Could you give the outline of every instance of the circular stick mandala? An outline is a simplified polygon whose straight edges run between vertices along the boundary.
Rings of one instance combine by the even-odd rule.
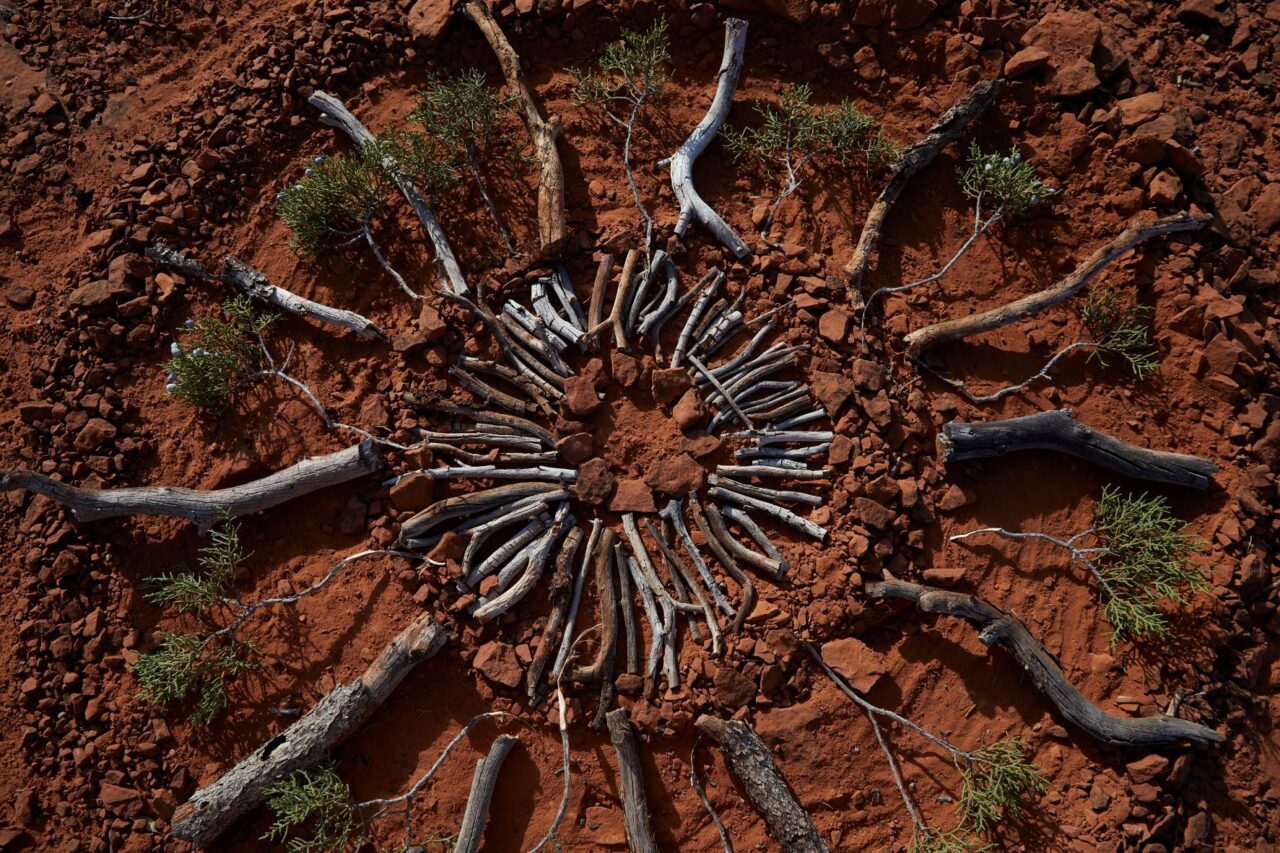
[[[818,428],[827,417],[795,370],[803,348],[773,341],[777,328],[771,312],[747,319],[742,309],[746,288],[730,296],[724,271],[713,269],[683,293],[673,259],[660,249],[643,268],[636,251],[629,252],[616,283],[610,314],[602,316],[614,259],[602,259],[588,309],[584,310],[562,265],[529,280],[529,306],[508,298],[499,308],[457,294],[442,294],[482,319],[506,362],[460,355],[449,375],[477,401],[466,405],[435,395],[412,397],[416,407],[453,417],[449,430],[420,432],[438,464],[402,475],[493,484],[435,502],[401,524],[400,546],[445,557],[466,614],[484,624],[508,613],[532,593],[549,572],[551,611],[525,680],[529,701],[540,702],[550,678],[600,685],[599,724],[611,703],[617,669],[642,677],[649,691],[680,686],[677,650],[678,618],[683,615],[695,640],[709,636],[713,655],[722,653],[724,632],[737,632],[755,605],[755,586],[746,569],[776,584],[784,579],[789,564],[761,522],[825,541],[827,530],[805,516],[826,499],[807,490],[831,475],[820,465],[834,435]],[[670,498],[660,509],[643,480],[615,480],[607,462],[592,455],[587,425],[561,418],[556,436],[557,409],[572,417],[586,417],[601,404],[599,361],[578,372],[573,367],[605,340],[625,354],[637,340],[648,342],[654,361],[650,409],[683,393],[681,426],[706,425],[700,440],[731,462],[707,471],[690,457],[659,486]],[[593,662],[569,666],[587,579],[594,580],[600,608],[600,639]],[[663,329],[683,317],[670,356],[663,352]],[[647,649],[634,616],[633,588],[649,627]],[[624,661],[615,656],[620,634],[624,643]]]

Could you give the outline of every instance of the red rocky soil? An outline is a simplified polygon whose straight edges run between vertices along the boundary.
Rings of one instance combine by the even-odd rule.
[[[979,410],[897,360],[891,377],[862,360],[840,271],[883,176],[828,170],[782,207],[776,250],[753,237],[772,183],[712,147],[698,166],[699,187],[755,250],[729,273],[753,313],[789,301],[785,336],[811,347],[804,370],[836,422],[828,543],[822,548],[779,533],[793,568],[785,587],[760,583],[760,604],[721,661],[683,638],[684,687],[654,700],[622,695],[637,727],[657,835],[663,849],[717,850],[716,832],[688,782],[693,718],[704,709],[750,718],[833,850],[901,849],[911,829],[865,719],[811,664],[798,641],[818,642],[870,697],[965,746],[1020,732],[1051,783],[1029,822],[1000,836],[1011,850],[1273,850],[1280,841],[1280,685],[1276,569],[1280,324],[1275,315],[1280,233],[1280,2],[1016,3],[1005,0],[739,0],[725,4],[752,24],[733,121],[787,82],[811,82],[821,102],[850,97],[909,142],[981,78],[1007,74],[1005,93],[970,133],[987,147],[1017,145],[1063,193],[1016,225],[982,240],[945,280],[886,304],[888,340],[934,320],[992,306],[1055,281],[1139,211],[1213,213],[1212,228],[1192,239],[1157,240],[1109,270],[1105,283],[1135,287],[1154,308],[1160,370],[1140,385],[1080,358],[1063,365],[1056,381]],[[251,392],[225,417],[205,418],[163,394],[162,361],[181,321],[210,312],[226,293],[152,268],[140,252],[163,239],[209,262],[230,251],[297,292],[365,313],[397,339],[390,348],[286,321],[298,371],[345,421],[405,429],[422,424],[402,403],[405,390],[449,390],[444,365],[480,345],[460,313],[431,298],[419,312],[361,254],[304,261],[290,251],[271,199],[303,157],[346,148],[304,103],[313,86],[336,92],[375,130],[400,115],[429,71],[497,67],[477,31],[438,0],[260,0],[254,3],[5,0],[14,13],[0,28],[0,312],[5,330],[0,367],[0,468],[29,467],[87,486],[235,484],[346,443],[278,386]],[[554,711],[525,709],[517,683],[546,613],[543,601],[482,630],[446,612],[439,581],[388,562],[360,562],[324,593],[270,618],[257,634],[265,667],[234,682],[230,712],[207,733],[139,701],[130,662],[175,622],[141,599],[140,580],[192,556],[200,541],[185,523],[145,518],[79,525],[50,500],[6,492],[0,517],[0,849],[181,850],[166,834],[175,807],[284,724],[273,708],[303,709],[356,673],[422,608],[442,611],[457,639],[417,671],[336,757],[358,799],[395,795],[428,766],[465,719],[493,707],[529,718],[499,783],[484,849],[524,850],[546,831],[561,794]],[[1048,546],[961,547],[945,537],[980,524],[1076,533],[1108,477],[1086,464],[1035,454],[943,470],[933,440],[941,423],[1018,415],[1068,405],[1082,421],[1142,445],[1207,456],[1223,467],[1209,493],[1166,492],[1205,547],[1212,588],[1178,617],[1171,642],[1112,647],[1092,587]],[[676,212],[666,175],[648,165],[672,151],[707,109],[722,28],[714,3],[518,0],[497,10],[546,109],[563,117],[572,275],[582,291],[592,279],[592,251],[624,252],[640,233],[620,165],[621,138],[596,114],[573,105],[567,65],[587,65],[620,28],[670,18],[674,77],[669,98],[649,112],[637,137],[640,185],[666,240]],[[1179,713],[1223,732],[1224,745],[1139,754],[1106,748],[1064,725],[1003,651],[988,655],[968,626],[867,603],[858,588],[884,571],[978,594],[1022,616],[1088,698],[1115,714],[1161,713],[1178,690],[1189,695]],[[372,478],[244,519],[249,597],[300,586],[363,542],[389,543],[404,512]],[[970,213],[952,175],[963,147],[955,144],[913,181],[889,219],[872,288],[925,275],[966,236]],[[697,476],[666,460],[686,451],[678,426],[623,386],[647,381],[647,363],[605,365],[606,404],[584,418],[609,432],[605,474],[644,481]],[[574,790],[562,837],[568,850],[616,849],[623,843],[614,751],[584,726],[596,700],[587,693],[572,700]],[[1070,305],[941,352],[950,373],[989,383],[1021,379],[1077,330]],[[497,289],[513,275],[478,199],[463,188],[437,210],[468,276]],[[892,738],[930,825],[949,828],[959,777],[947,759],[900,732]],[[465,749],[445,766],[414,812],[420,839],[456,832],[474,765]],[[715,752],[700,751],[699,768],[739,851],[774,845]],[[536,244],[533,178],[509,173],[492,186],[521,247]],[[405,209],[385,233],[393,259],[413,282],[432,279],[422,234]],[[727,257],[696,226],[675,257],[687,282]],[[251,849],[268,822],[261,809],[221,840],[224,849]],[[374,825],[380,842],[397,843],[395,820]],[[469,742],[483,752],[495,731],[481,726]]]

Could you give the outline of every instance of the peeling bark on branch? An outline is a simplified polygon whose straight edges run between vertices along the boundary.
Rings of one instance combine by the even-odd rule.
[[[706,115],[676,152],[669,159],[671,185],[680,206],[680,214],[673,232],[683,239],[690,220],[697,219],[739,259],[750,253],[749,248],[730,226],[702,199],[693,182],[693,164],[714,138],[729,112],[743,67],[748,25],[746,21],[730,17],[725,22],[725,39],[722,60],[718,73],[716,93]]]
[[[945,463],[998,457],[1024,450],[1051,450],[1082,459],[1133,478],[1206,490],[1211,484],[1211,476],[1220,466],[1205,458],[1137,447],[1077,422],[1069,409],[1043,411],[1032,415],[984,423],[950,422],[943,426],[937,440],[940,460]]]
[[[476,769],[460,829],[453,853],[474,853],[479,847],[500,769],[510,751],[518,741],[518,737],[503,734],[497,738],[484,758],[477,761]]]
[[[394,180],[426,231],[435,251],[441,278],[453,293],[465,295],[469,292],[469,288],[446,235],[428,204],[414,184],[406,178],[396,175]],[[316,91],[308,99],[308,103],[319,111],[321,123],[340,129],[356,144],[361,146],[373,139],[373,135],[339,99],[323,91]]]
[[[912,177],[926,167],[951,142],[960,137],[972,120],[981,115],[992,105],[1003,85],[1001,80],[990,80],[977,83],[965,97],[950,108],[932,127],[927,135],[909,147],[895,166],[888,183],[881,192],[868,215],[854,251],[844,270],[852,294],[856,291],[877,248],[882,228],[890,210]]]
[[[658,849],[652,830],[650,813],[645,792],[643,773],[627,711],[620,708],[609,712],[606,716],[611,741],[617,754],[619,769],[621,796],[624,812],[624,825],[629,853],[657,853]]]
[[[201,532],[208,530],[222,512],[234,517],[256,513],[301,496],[365,476],[382,468],[383,459],[372,439],[325,456],[307,458],[283,470],[243,485],[207,491],[165,486],[93,490],[80,488],[36,473],[20,470],[0,474],[0,491],[24,490],[43,495],[68,506],[77,520],[84,522],[113,517],[139,515],[157,515],[181,517],[193,521]]]
[[[767,747],[755,732],[744,722],[726,720],[703,714],[695,722],[696,728],[719,743],[729,768],[742,785],[748,800],[764,818],[771,835],[784,853],[826,853],[827,849],[811,819],[795,799]]]
[[[1170,233],[1199,230],[1209,223],[1209,218],[1198,218],[1184,212],[1152,221],[1136,218],[1116,237],[1099,248],[1077,269],[1052,286],[991,310],[934,324],[911,332],[904,338],[909,356],[918,357],[925,351],[944,343],[996,329],[1026,318],[1061,302],[1079,292],[1112,262],[1138,245],[1154,237]]]
[[[294,771],[316,765],[387,699],[414,666],[434,655],[446,643],[447,635],[430,614],[422,614],[388,645],[360,678],[331,690],[309,712],[279,734],[271,738],[211,784],[201,789],[174,812],[172,834],[197,846],[206,847],[230,827],[232,823],[262,801],[268,788]]]
[[[312,301],[269,282],[264,274],[230,255],[223,257],[223,268],[218,278],[248,295],[272,305],[286,312],[353,331],[365,338],[387,338],[383,331],[371,321],[359,314]],[[158,244],[147,248],[146,255],[151,260],[174,268],[186,275],[201,278],[215,278],[203,265],[166,246]]]
[[[865,584],[865,591],[871,599],[899,598],[912,601],[921,612],[941,614],[965,619],[978,627],[980,640],[987,646],[1003,645],[1023,667],[1038,690],[1049,699],[1066,719],[1104,743],[1119,747],[1148,748],[1188,741],[1200,744],[1221,743],[1225,738],[1211,728],[1189,721],[1167,716],[1124,718],[1107,714],[1088,700],[1068,682],[1059,665],[1016,617],[985,601],[970,595],[939,590],[907,582],[892,580]]]
[[[546,119],[542,117],[525,80],[519,57],[482,0],[470,0],[463,5],[463,12],[475,23],[498,58],[508,88],[518,95],[517,109],[532,139],[534,154],[539,163],[538,212],[540,251],[544,257],[556,257],[565,241],[564,175],[556,144],[561,131],[560,119],[553,115]]]

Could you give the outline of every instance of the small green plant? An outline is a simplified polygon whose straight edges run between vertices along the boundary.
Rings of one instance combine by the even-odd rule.
[[[304,255],[314,256],[326,250],[364,242],[380,265],[407,294],[414,298],[421,298],[388,262],[373,235],[372,224],[384,212],[388,195],[394,184],[392,165],[398,162],[394,157],[393,142],[386,138],[374,138],[349,154],[331,157],[317,156],[305,166],[303,177],[278,193],[276,207],[278,216],[292,233],[291,246]]]
[[[210,543],[199,550],[196,570],[181,565],[174,571],[147,578],[144,582],[144,597],[152,603],[184,613],[204,613],[218,605],[231,588],[236,570],[248,557],[240,543],[238,523],[224,516],[219,526],[210,530]]]
[[[250,296],[241,294],[226,300],[221,309],[225,319],[210,317],[198,321],[188,320],[181,331],[184,341],[171,343],[171,359],[166,365],[167,376],[166,393],[202,408],[217,409],[225,406],[240,383],[260,365],[261,353],[259,342],[261,333],[275,321],[277,315],[259,310]]]
[[[1094,343],[1090,357],[1108,367],[1110,357],[1119,357],[1132,374],[1139,379],[1144,379],[1158,368],[1158,360],[1151,350],[1151,342],[1146,324],[1150,315],[1150,308],[1136,304],[1131,292],[1120,293],[1094,287],[1082,309],[1081,318]]]
[[[1045,793],[1047,782],[1037,767],[1026,759],[1027,745],[1020,737],[1006,737],[973,753],[963,774],[958,809],[962,824],[981,836],[985,835],[1006,819],[1016,822],[1021,819],[1024,800]]]
[[[221,642],[217,639],[196,634],[165,634],[158,650],[140,655],[134,662],[134,670],[140,684],[142,698],[154,706],[170,706],[194,700],[190,718],[191,724],[198,728],[206,727],[218,717],[228,704],[228,681],[237,674],[256,669],[256,652],[251,645],[237,641]]]
[[[764,104],[755,107],[762,119],[761,126],[722,130],[721,135],[730,154],[737,162],[758,161],[770,172],[781,174],[781,186],[762,224],[761,233],[767,240],[777,212],[783,201],[798,190],[803,181],[802,172],[807,165],[823,160],[845,166],[860,159],[870,165],[879,165],[896,160],[901,151],[883,132],[874,118],[845,100],[831,109],[823,109],[812,103],[812,90],[806,83],[787,87],[781,92],[777,105]]]
[[[1042,533],[1013,531],[992,527],[982,528],[949,537],[954,542],[979,534],[993,534],[1014,540],[1041,540],[1069,550],[1071,561],[1088,570],[1099,584],[1104,616],[1113,629],[1112,648],[1123,639],[1153,640],[1168,636],[1169,626],[1161,604],[1185,605],[1193,594],[1209,589],[1205,573],[1189,561],[1202,545],[1186,532],[1186,526],[1172,514],[1167,500],[1160,495],[1128,494],[1108,485],[1094,509],[1094,526],[1065,540]],[[1091,539],[1098,543],[1090,547],[1079,544]]]
[[[1168,621],[1161,607],[1162,601],[1183,606],[1195,593],[1209,589],[1205,572],[1190,563],[1190,558],[1201,549],[1201,544],[1186,532],[1186,526],[1172,514],[1166,499],[1159,495],[1127,494],[1114,487],[1106,487],[1094,513],[1095,531],[1105,547],[1099,561],[1104,590],[1104,614],[1114,629],[1112,647],[1123,635],[1148,640],[1168,636]]]
[[[971,402],[981,404],[995,402],[1026,388],[1036,381],[1048,378],[1056,365],[1074,351],[1082,349],[1090,350],[1090,359],[1096,359],[1105,366],[1109,366],[1111,357],[1119,357],[1127,369],[1140,381],[1156,371],[1159,362],[1152,349],[1145,321],[1149,309],[1136,304],[1130,291],[1118,292],[1094,288],[1081,309],[1081,320],[1087,335],[1063,347],[1050,358],[1038,372],[1023,381],[984,395],[975,395],[966,390],[962,382],[947,380]]]
[[[636,121],[644,104],[662,95],[668,82],[667,67],[670,57],[666,19],[658,19],[647,31],[624,30],[620,41],[609,44],[600,58],[597,68],[589,72],[571,68],[569,72],[576,78],[574,101],[579,105],[589,104],[601,109],[608,119],[625,130],[623,164],[634,201],[645,223],[645,249],[647,253],[652,243],[653,220],[639,195],[631,162],[631,152]]]
[[[510,144],[510,135],[503,132],[505,121],[512,113],[516,95],[499,96],[480,71],[472,69],[455,76],[433,79],[419,92],[409,119],[417,124],[426,138],[435,141],[450,164],[469,173],[484,201],[509,253],[515,253],[511,238],[486,187],[480,170],[484,162],[496,158],[522,163],[527,162],[520,149]]]
[[[862,338],[865,347],[868,315],[873,304],[883,295],[906,292],[941,279],[976,242],[981,235],[1003,220],[1024,215],[1037,205],[1057,194],[1057,190],[1041,179],[1033,163],[1024,160],[1016,148],[1003,155],[998,152],[985,153],[976,143],[971,143],[965,165],[959,168],[957,176],[962,191],[974,204],[972,232],[951,258],[940,269],[928,276],[902,285],[880,288],[866,298],[861,317]]]
[[[364,838],[364,826],[358,814],[349,788],[339,775],[333,762],[313,768],[297,770],[266,790],[267,805],[276,817],[263,839],[284,843],[289,853],[337,853],[353,847]]]
[[[984,843],[958,829],[944,834],[933,830],[917,831],[908,849],[908,853],[981,853],[993,849],[993,845]]]

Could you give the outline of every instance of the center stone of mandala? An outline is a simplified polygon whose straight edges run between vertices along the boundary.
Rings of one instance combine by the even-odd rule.
[[[703,486],[707,472],[701,460],[719,448],[720,440],[701,432],[705,421],[695,395],[689,392],[687,375],[647,364],[641,370],[619,370],[615,363],[613,377],[603,374],[592,380],[590,372],[579,380],[577,411],[567,405],[560,444],[561,456],[578,466],[577,496],[585,502],[619,512],[652,512],[672,497],[681,497]],[[588,390],[598,402],[592,405]]]

